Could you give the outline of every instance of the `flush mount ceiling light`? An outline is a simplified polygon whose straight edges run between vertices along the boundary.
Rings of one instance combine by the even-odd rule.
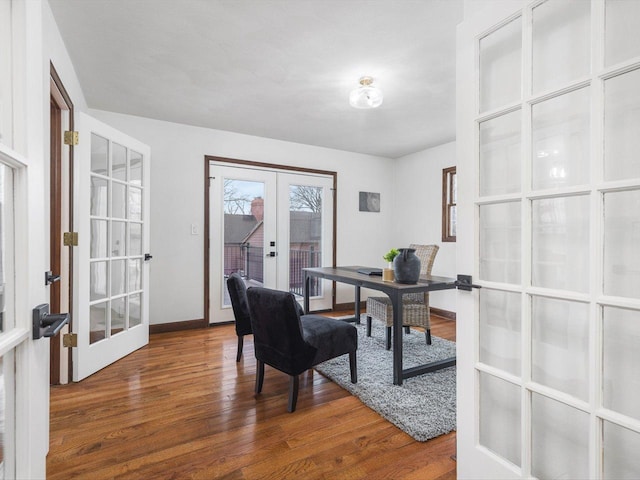
[[[360,86],[352,91],[349,96],[349,102],[352,107],[363,109],[375,108],[381,105],[383,98],[382,92],[376,87],[372,85],[373,81],[373,78],[369,76],[364,76],[359,79]]]

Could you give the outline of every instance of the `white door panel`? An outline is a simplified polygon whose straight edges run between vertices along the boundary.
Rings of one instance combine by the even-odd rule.
[[[77,120],[80,141],[76,151],[76,171],[74,176],[75,224],[79,240],[74,255],[74,331],[77,335],[78,346],[73,351],[74,381],[79,381],[148,343],[148,288],[149,262],[145,260],[145,254],[149,252],[149,147],[115,129],[81,113]]]
[[[457,88],[458,228],[458,271],[474,271],[474,281],[484,287],[477,293],[458,292],[458,450],[458,478],[640,478],[640,460],[629,452],[640,445],[640,411],[630,399],[640,395],[638,352],[640,348],[640,287],[638,239],[640,179],[637,156],[638,137],[629,133],[640,125],[640,65],[637,46],[620,48],[627,24],[640,12],[637,2],[550,0],[546,2],[488,2],[477,17],[467,19],[458,29]]]

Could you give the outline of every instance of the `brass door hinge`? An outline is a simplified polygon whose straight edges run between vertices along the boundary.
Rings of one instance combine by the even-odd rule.
[[[64,134],[64,144],[67,145],[74,145],[72,146],[78,145],[79,141],[79,135],[77,131],[65,131]]]
[[[78,233],[76,232],[64,232],[63,237],[63,245],[66,246],[78,246]]]
[[[63,346],[66,348],[72,348],[77,347],[77,335],[78,334],[74,333],[63,334]]]

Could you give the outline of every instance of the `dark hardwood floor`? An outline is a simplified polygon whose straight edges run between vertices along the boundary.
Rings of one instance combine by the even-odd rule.
[[[288,376],[266,366],[263,392],[257,399],[254,395],[255,361],[251,336],[245,337],[245,352],[240,363],[235,362],[236,338],[232,324],[203,329],[151,335],[150,344],[79,383],[51,388],[50,450],[47,462],[47,473],[50,480],[75,478],[196,479],[285,479],[430,479],[449,480],[456,479],[455,432],[422,443],[415,441],[341,388],[313,370],[302,375],[297,410],[292,414],[286,413]],[[432,334],[455,341],[455,322],[432,316]]]

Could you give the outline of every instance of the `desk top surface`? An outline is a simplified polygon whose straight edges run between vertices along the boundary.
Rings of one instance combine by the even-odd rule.
[[[395,282],[383,281],[381,276],[358,273],[358,269],[369,268],[361,266],[341,266],[337,267],[304,268],[303,271],[310,276],[319,277],[377,289],[385,289],[423,291],[449,289],[457,288],[454,286],[455,278],[436,276],[421,276],[417,284],[403,284]]]

